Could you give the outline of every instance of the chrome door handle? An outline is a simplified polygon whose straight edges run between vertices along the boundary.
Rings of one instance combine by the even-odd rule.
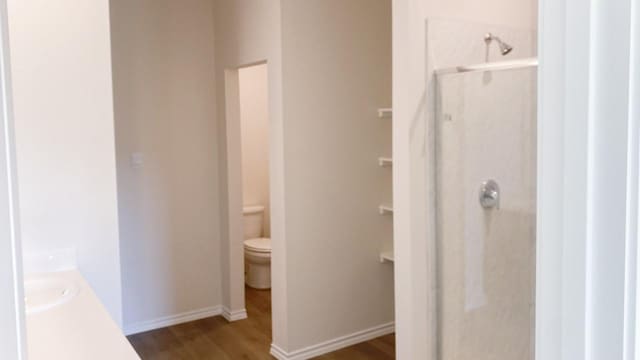
[[[481,187],[479,193],[479,201],[481,206],[486,209],[496,208],[498,211],[500,207],[500,193],[499,186],[495,180],[490,179],[482,182]]]

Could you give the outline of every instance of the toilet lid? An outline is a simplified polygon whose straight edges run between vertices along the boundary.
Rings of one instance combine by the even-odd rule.
[[[271,252],[271,239],[269,238],[255,238],[253,239],[249,239],[244,241],[244,245],[245,249],[257,252]]]

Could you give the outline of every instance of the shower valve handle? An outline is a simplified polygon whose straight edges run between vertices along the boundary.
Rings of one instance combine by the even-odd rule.
[[[500,207],[500,193],[499,186],[495,180],[490,179],[482,182],[479,194],[479,200],[482,207],[486,209],[496,208],[498,211]]]

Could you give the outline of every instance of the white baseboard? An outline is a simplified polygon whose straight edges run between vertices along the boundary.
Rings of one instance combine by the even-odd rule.
[[[276,345],[272,343],[271,345],[270,354],[274,357],[279,360],[284,360],[291,359],[290,355],[286,353],[286,352]]]
[[[226,307],[223,307],[222,314],[222,315],[227,321],[232,322],[245,319],[248,317],[246,309],[237,310],[233,310],[233,311]]]
[[[124,330],[125,335],[130,335],[170,326],[214,316],[217,316],[223,314],[223,308],[221,305],[214,306],[195,310],[173,315],[162,317],[156,319],[125,325]]]
[[[322,355],[334,351],[379,337],[393,333],[395,330],[394,322],[381,325],[353,333],[301,349],[293,351],[288,353],[275,344],[272,344],[270,353],[278,360],[303,360]]]

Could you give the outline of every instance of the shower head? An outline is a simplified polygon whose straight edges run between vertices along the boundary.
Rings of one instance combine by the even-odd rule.
[[[513,49],[513,47],[508,44],[504,43],[505,42],[500,42],[499,45],[501,53],[504,56],[510,53]]]
[[[496,36],[491,33],[487,33],[485,36],[485,44],[486,42],[488,48],[490,45],[492,41],[496,41],[499,47],[501,54],[504,56],[510,53],[513,49],[514,48],[510,45],[501,40],[498,36]]]

